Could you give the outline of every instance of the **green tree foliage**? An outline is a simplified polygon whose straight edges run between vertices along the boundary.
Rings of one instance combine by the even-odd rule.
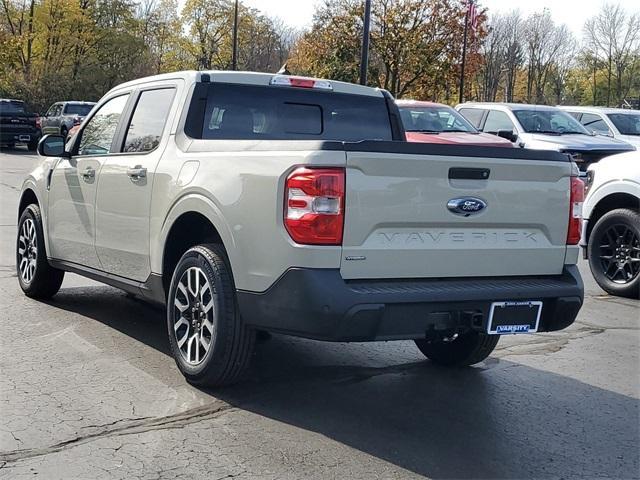
[[[34,110],[43,112],[52,102],[66,100],[96,100],[115,85],[138,77],[183,69],[226,69],[231,67],[233,4],[232,0],[188,0],[180,13],[178,0],[0,0],[0,96],[21,98],[27,101]],[[295,38],[294,33],[283,24],[241,4],[239,12],[239,69],[275,71],[286,61],[290,47]]]

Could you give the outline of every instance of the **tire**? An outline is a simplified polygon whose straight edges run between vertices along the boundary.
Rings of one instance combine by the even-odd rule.
[[[46,253],[40,209],[37,204],[31,204],[24,211],[19,219],[16,246],[16,267],[18,279],[23,292],[30,298],[45,299],[50,298],[58,292],[64,278],[64,272],[49,266]]]
[[[167,324],[171,351],[178,367],[188,381],[196,386],[220,387],[236,383],[242,376],[249,364],[255,342],[255,331],[244,324],[237,308],[235,287],[225,251],[220,245],[200,245],[187,250],[178,263],[172,277],[167,304]]]
[[[36,151],[38,146],[39,140],[34,140],[36,141],[30,141],[27,145],[28,150],[31,151]]]
[[[60,134],[65,140],[66,141],[68,135],[68,131],[66,127],[67,126],[62,126],[60,130]]]
[[[456,339],[448,342],[442,341],[430,341],[423,339],[415,340],[416,346],[428,359],[437,364],[445,366],[451,366],[458,367],[469,366],[480,362],[487,358],[494,350],[499,340],[499,335],[489,335],[485,333],[475,331],[471,331],[457,337]]]
[[[640,295],[640,213],[630,209],[623,208],[610,211],[605,214],[597,221],[592,230],[588,242],[587,249],[590,268],[595,280],[601,288],[611,295],[639,299]]]

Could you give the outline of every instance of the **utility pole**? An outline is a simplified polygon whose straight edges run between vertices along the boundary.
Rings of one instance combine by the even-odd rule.
[[[465,72],[466,54],[467,46],[468,30],[469,16],[470,8],[472,0],[468,0],[467,5],[467,10],[465,15],[465,19],[463,39],[463,46],[462,55],[461,70],[459,84],[459,103],[464,103],[464,84]]]
[[[363,32],[361,56],[360,75],[360,85],[367,85],[368,56],[369,52],[370,23],[371,4],[371,0],[365,0],[365,4]]]
[[[238,30],[238,4],[239,0],[235,0],[233,32],[232,58],[232,70],[237,70],[237,52]]]

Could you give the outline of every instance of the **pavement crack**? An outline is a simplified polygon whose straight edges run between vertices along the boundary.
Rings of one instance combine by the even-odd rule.
[[[14,450],[0,453],[0,463],[3,467],[8,463],[47,455],[78,446],[90,442],[106,438],[144,433],[156,430],[182,428],[187,425],[203,420],[217,417],[228,412],[236,409],[230,405],[220,402],[187,410],[171,415],[160,417],[148,417],[136,419],[124,419],[102,425],[90,426],[84,428],[97,428],[98,431],[83,435],[46,447]]]

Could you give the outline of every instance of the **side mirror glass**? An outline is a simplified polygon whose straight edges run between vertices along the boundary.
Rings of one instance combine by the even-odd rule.
[[[49,157],[62,157],[67,156],[65,149],[65,139],[60,135],[45,135],[39,142],[37,151],[39,155]]]
[[[512,142],[516,142],[518,138],[518,136],[512,131],[514,130],[500,130],[497,132],[497,136],[504,138]]]

